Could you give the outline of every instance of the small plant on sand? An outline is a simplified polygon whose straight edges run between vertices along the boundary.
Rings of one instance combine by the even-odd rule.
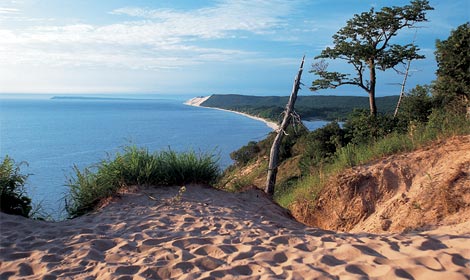
[[[20,173],[20,164],[16,164],[14,160],[7,156],[6,156],[0,164],[0,210],[5,213],[19,215],[26,217],[30,217],[30,212],[32,208],[31,204],[31,200],[27,195],[24,187],[28,176]]]
[[[170,199],[169,203],[174,204],[181,202],[181,200],[183,196],[186,191],[186,187],[184,186],[182,186],[179,190],[177,194],[173,197]]]
[[[419,210],[423,210],[421,204],[416,201],[415,200],[412,204],[413,209]]]

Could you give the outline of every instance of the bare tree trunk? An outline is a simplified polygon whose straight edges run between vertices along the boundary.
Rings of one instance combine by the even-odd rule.
[[[409,58],[407,64],[404,74],[404,78],[402,83],[401,88],[400,94],[394,114],[394,119],[397,116],[400,105],[405,93],[405,87],[407,79],[409,75],[409,71],[411,63],[412,58]],[[417,32],[416,30],[415,33],[414,38],[412,44],[414,46],[416,38]]]
[[[394,118],[396,118],[402,99],[405,93],[405,87],[406,83],[409,73],[409,71],[411,63],[411,59],[409,59],[407,65],[406,70],[404,74],[404,78],[402,83],[401,88],[399,99],[397,103],[397,105],[394,114]]]
[[[371,61],[370,63],[369,61],[370,77],[369,97],[370,113],[371,116],[376,116],[377,114],[377,110],[375,97],[376,79],[376,74],[375,65],[373,61]]]
[[[297,94],[300,87],[300,81],[303,69],[304,60],[305,56],[303,56],[301,64],[299,70],[296,77],[294,81],[292,92],[289,99],[284,112],[284,116],[280,126],[278,130],[270,151],[270,156],[268,168],[268,172],[265,191],[268,195],[273,195],[275,186],[278,167],[279,147],[281,143],[282,139],[287,128],[291,118],[294,111],[294,106],[297,98]]]

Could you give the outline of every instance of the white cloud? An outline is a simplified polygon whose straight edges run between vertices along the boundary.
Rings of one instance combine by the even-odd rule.
[[[0,7],[0,14],[18,14],[19,12],[19,10],[14,8],[8,8]]]
[[[213,7],[184,12],[166,9],[156,9],[152,10],[139,8],[123,8],[112,11],[113,14],[120,15],[125,15],[152,20],[156,20],[159,26],[179,36],[196,36],[202,38],[209,38],[213,39],[228,36],[231,31],[245,31],[255,33],[262,33],[274,27],[279,25],[283,22],[282,17],[288,14],[292,8],[293,1],[289,2],[283,1],[268,1],[256,0],[250,1],[242,0],[240,1],[227,1],[221,2]]]
[[[0,29],[0,36],[3,42],[0,48],[0,62],[4,64],[42,64],[62,66],[101,66],[149,69],[164,69],[178,67],[185,65],[216,61],[250,59],[256,52],[229,48],[216,47],[209,41],[230,38],[240,38],[248,33],[257,34],[267,34],[273,28],[282,26],[284,17],[292,9],[293,1],[283,1],[245,0],[239,1],[227,0],[218,2],[215,6],[186,11],[163,9],[147,9],[132,7],[117,9],[111,12],[121,22],[105,25],[96,25],[84,23],[58,26],[54,25],[29,26],[15,30],[9,29]],[[0,8],[0,13],[17,13],[17,9]],[[199,41],[207,42],[204,47],[198,46]],[[126,22],[121,18],[122,14],[126,16]],[[134,19],[129,21],[129,15]]]

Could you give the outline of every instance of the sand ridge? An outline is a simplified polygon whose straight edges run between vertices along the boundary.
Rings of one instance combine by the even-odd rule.
[[[273,203],[260,190],[252,190],[239,194],[228,193],[202,186],[189,186],[180,201],[174,200],[180,187],[141,190],[135,193],[125,194],[97,212],[71,220],[56,223],[30,220],[0,213],[0,279],[197,279],[232,278],[249,279],[334,279],[338,278],[357,279],[371,278],[390,279],[402,278],[427,279],[468,279],[470,271],[470,235],[467,231],[453,236],[437,230],[432,232],[383,235],[341,233],[310,228],[293,220],[285,210]]]

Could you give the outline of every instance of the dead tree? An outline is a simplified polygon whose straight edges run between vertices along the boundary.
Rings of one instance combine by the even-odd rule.
[[[394,118],[396,118],[397,117],[399,108],[401,104],[401,102],[405,94],[405,87],[408,76],[411,63],[411,59],[409,59],[404,73],[404,77],[403,81],[401,85],[401,89],[400,94],[395,111],[394,112]]]
[[[406,67],[404,73],[402,73],[404,76],[403,83],[402,81],[400,95],[398,100],[396,108],[394,112],[394,118],[396,118],[397,117],[399,108],[401,104],[403,98],[405,94],[405,87],[409,73],[411,63],[412,59],[410,58],[408,58]],[[412,44],[412,46],[414,46],[416,39],[417,32],[415,30],[414,38]],[[398,71],[396,72],[401,73]]]
[[[274,188],[275,186],[278,167],[279,149],[282,139],[291,120],[295,113],[294,110],[294,106],[297,98],[297,94],[300,87],[301,82],[300,82],[302,73],[305,56],[303,56],[301,64],[299,70],[296,77],[294,81],[292,92],[290,96],[289,100],[283,113],[283,119],[280,126],[278,130],[270,151],[270,156],[268,168],[268,172],[265,190],[266,194],[273,195],[274,193]]]

